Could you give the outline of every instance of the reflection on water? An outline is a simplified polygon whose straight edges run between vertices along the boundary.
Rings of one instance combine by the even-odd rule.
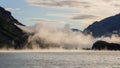
[[[13,52],[9,53],[0,53],[0,68],[120,68],[120,53],[119,51],[117,52],[27,52],[11,53]]]

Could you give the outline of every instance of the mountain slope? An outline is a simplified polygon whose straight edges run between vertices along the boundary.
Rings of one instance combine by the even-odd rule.
[[[15,24],[19,25],[24,26],[24,25],[20,23],[12,16],[10,12],[5,10],[4,8],[0,7],[0,48],[6,47],[7,48],[12,48],[10,47],[17,49],[21,49],[24,45],[26,41],[27,37],[26,33],[25,33],[19,28],[15,25]]]
[[[92,32],[93,36],[98,37],[105,35],[106,37],[106,35],[110,35],[115,32],[117,31],[117,33],[119,33],[120,27],[120,14],[117,14],[117,15],[106,18],[98,22],[95,22],[89,26],[83,31],[86,32]]]

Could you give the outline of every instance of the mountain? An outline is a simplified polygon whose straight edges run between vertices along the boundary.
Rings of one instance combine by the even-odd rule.
[[[27,40],[27,36],[28,37],[26,33],[24,33],[21,29],[16,26],[16,23],[18,25],[25,26],[22,24],[13,17],[10,12],[1,7],[0,8],[0,48],[6,47],[4,48],[10,48],[21,49],[24,45]]]
[[[117,14],[117,15],[106,18],[100,21],[97,21],[92,24],[85,29],[84,32],[92,32],[93,36],[96,37],[107,36],[112,34],[115,33],[119,34],[120,32],[120,14]]]
[[[93,50],[120,50],[120,44],[114,43],[107,43],[109,42],[98,40],[100,41],[97,41],[93,44],[92,49]]]

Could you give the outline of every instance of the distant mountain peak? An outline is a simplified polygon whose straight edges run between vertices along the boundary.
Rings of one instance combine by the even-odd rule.
[[[114,33],[115,31],[118,35],[120,31],[120,14],[116,14],[116,15],[108,17],[100,21],[97,21],[92,24],[85,29],[84,32],[92,32],[93,36],[97,37],[110,35]]]
[[[7,21],[8,22],[13,24],[24,25],[22,24],[12,16],[11,12],[10,12],[6,10],[2,7],[0,7],[0,18]]]

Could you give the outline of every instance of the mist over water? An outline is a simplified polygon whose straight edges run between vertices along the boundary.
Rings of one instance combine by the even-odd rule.
[[[90,35],[86,35],[79,31],[80,32],[74,31],[72,31],[69,26],[70,25],[65,25],[65,27],[63,28],[58,28],[49,26],[45,24],[35,24],[37,25],[25,27],[17,25],[20,28],[29,34],[31,34],[28,40],[28,43],[25,48],[29,48],[36,49],[45,48],[52,49],[56,48],[61,49],[78,49],[87,48],[91,48],[94,43],[99,40],[108,41],[106,42],[115,43],[120,43],[120,37],[116,36],[118,35],[113,35],[110,37],[106,37],[94,38],[92,35],[88,34]]]

